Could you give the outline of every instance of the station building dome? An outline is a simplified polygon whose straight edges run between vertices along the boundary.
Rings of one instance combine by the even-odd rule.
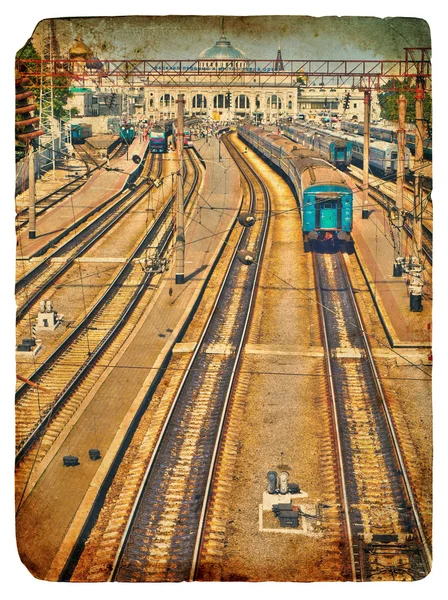
[[[199,57],[201,68],[216,67],[221,68],[231,66],[244,68],[247,59],[246,55],[240,50],[236,48],[222,35],[215,45],[203,51]]]
[[[215,44],[215,45],[203,51],[200,55],[200,59],[206,58],[213,59],[232,60],[245,59],[246,57],[244,53],[240,50],[231,45],[230,40],[229,42],[223,34]]]

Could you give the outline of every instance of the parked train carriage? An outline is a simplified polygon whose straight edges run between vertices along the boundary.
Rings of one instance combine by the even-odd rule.
[[[384,177],[389,177],[396,174],[398,163],[398,148],[396,144],[384,141],[374,141],[370,140],[369,167],[378,174]],[[350,141],[352,145],[352,154],[353,162],[363,165],[363,156],[364,142],[363,137],[335,131],[332,136]],[[409,172],[411,154],[409,148],[405,147],[405,173]],[[325,134],[325,130],[316,130],[323,134]]]
[[[284,127],[283,130],[286,135],[304,146],[311,148],[317,152],[320,156],[338,168],[344,170],[351,164],[352,158],[352,145],[350,141],[336,137],[318,130],[312,130],[300,127]]]
[[[183,136],[184,144],[184,148],[188,148],[192,146],[193,144],[192,142],[191,131],[189,128],[185,128],[184,131],[184,138]]]
[[[338,168],[344,170],[351,164],[353,156],[353,150],[351,141],[343,139],[336,138],[332,136],[316,133],[313,139],[313,149],[318,151],[323,158]]]
[[[83,143],[85,139],[92,136],[92,127],[90,124],[80,123],[78,124],[71,124],[71,139],[73,144]]]
[[[286,136],[295,141],[306,147],[311,148],[313,140],[314,132],[308,130],[303,128],[287,126],[283,127],[283,131]]]
[[[369,165],[372,170],[384,177],[390,177],[396,174],[398,165],[398,149],[397,144],[381,141],[370,142],[369,153]],[[362,138],[352,138],[353,160],[359,164],[363,163],[364,142]],[[410,162],[410,152],[409,148],[405,147],[405,172],[409,172]]]
[[[311,149],[293,147],[288,151],[282,145],[279,137],[249,125],[244,125],[237,128],[240,138],[260,153],[268,160],[281,169],[288,178],[295,189],[300,206],[305,250],[310,250],[313,243],[333,243],[337,241],[346,243],[349,251],[354,247],[351,236],[353,212],[353,194],[339,170],[314,155]]]
[[[370,126],[370,137],[376,139],[393,143],[397,143],[398,139],[396,130],[392,129],[383,128],[375,126]],[[355,123],[343,121],[341,123],[341,130],[351,133],[354,133],[362,136],[364,132],[364,127],[363,123]],[[432,159],[432,142],[431,138],[425,138],[423,141],[423,148],[424,156],[429,159]],[[406,141],[406,145],[411,151],[415,153],[415,141],[416,137],[414,133],[406,133],[405,137]]]
[[[196,119],[188,119],[184,124],[184,129],[183,140],[184,148],[189,148],[193,146],[192,137],[192,130],[190,125],[194,125],[197,121]],[[176,135],[176,126],[177,122],[175,120],[172,124],[172,134],[174,138]]]
[[[355,134],[358,134],[363,133],[363,126],[356,122],[345,121],[341,121],[340,124],[341,130],[344,131]],[[362,129],[361,131],[360,127],[361,125]]]
[[[149,146],[151,153],[166,153],[167,149],[167,136],[165,130],[160,128],[161,129],[154,129],[150,131],[149,136]]]

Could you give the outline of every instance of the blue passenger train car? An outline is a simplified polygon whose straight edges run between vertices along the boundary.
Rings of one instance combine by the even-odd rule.
[[[397,130],[375,126],[370,126],[370,137],[376,139],[393,143],[397,143]],[[341,121],[341,130],[350,133],[361,135],[364,133],[364,127],[363,123],[352,122],[348,121]],[[425,138],[423,141],[423,147],[424,157],[430,160],[432,159],[432,138]],[[414,133],[407,132],[405,136],[407,146],[411,151],[415,153],[415,144],[416,142]]]
[[[398,163],[398,148],[395,143],[382,140],[371,140],[369,144],[369,166],[372,171],[381,176],[389,178],[396,175]],[[364,140],[362,136],[344,132],[345,131],[332,131],[332,136],[339,139],[351,142],[352,150],[352,158],[353,162],[361,166],[363,165],[364,154]],[[405,146],[405,172],[409,172],[411,154],[409,148]],[[313,131],[323,135],[327,132],[323,129],[307,126],[309,131]]]
[[[313,243],[344,243],[349,253],[354,249],[351,235],[353,216],[353,193],[343,174],[335,167],[325,161],[312,150],[293,146],[282,137],[250,125],[245,124],[237,126],[238,136],[281,171],[290,182],[296,194],[300,207],[305,251],[311,250]]]
[[[346,169],[352,162],[352,145],[351,141],[343,139],[327,134],[297,126],[286,126],[281,129],[286,136],[302,145],[313,149],[323,158],[338,168],[342,170]]]
[[[79,123],[77,124],[71,124],[71,140],[72,144],[84,143],[85,139],[92,136],[92,125],[83,123]]]

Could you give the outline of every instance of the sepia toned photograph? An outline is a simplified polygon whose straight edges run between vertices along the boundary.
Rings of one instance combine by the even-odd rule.
[[[92,583],[121,582],[415,582],[427,578],[433,568],[433,255],[432,48],[430,24],[421,17],[258,15],[186,15],[72,16],[46,16],[15,38],[15,257],[15,360],[14,457],[15,531],[18,559],[34,579],[49,582]]]

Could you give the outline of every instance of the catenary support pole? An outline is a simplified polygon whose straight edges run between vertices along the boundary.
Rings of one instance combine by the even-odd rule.
[[[29,144],[29,172],[28,170],[29,183],[29,239],[36,239],[36,222],[35,199],[35,178],[34,155],[34,149],[32,145],[33,144]]]
[[[363,161],[363,199],[362,218],[367,219],[370,213],[368,208],[369,204],[369,166],[370,144],[370,118],[371,96],[370,90],[364,90],[364,138]]]
[[[399,247],[398,251],[400,256],[404,257],[407,253],[406,248],[402,245],[406,243],[405,238],[402,234],[402,228],[404,221],[404,213],[403,196],[405,169],[405,121],[407,100],[403,94],[400,94],[398,101],[398,115],[399,125],[397,133],[398,156],[396,186],[396,207],[398,211],[399,237]]]
[[[421,171],[423,163],[423,148],[424,132],[423,111],[424,89],[424,82],[422,78],[417,78],[415,96],[416,125],[415,136],[414,178],[414,221],[413,228],[415,249],[419,262],[421,262],[422,256],[422,198]]]
[[[178,94],[177,105],[178,103],[178,111],[176,139],[178,159],[177,196],[176,199],[176,225],[175,252],[175,284],[184,284],[184,266],[185,244],[184,221],[184,203],[183,180],[183,157],[184,135],[184,94]]]

